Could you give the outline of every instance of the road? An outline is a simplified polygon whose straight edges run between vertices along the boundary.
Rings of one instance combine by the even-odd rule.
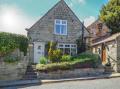
[[[80,81],[65,82],[60,83],[46,84],[39,85],[29,86],[25,86],[15,87],[3,88],[6,89],[120,89],[120,78],[113,78],[111,79],[104,79],[94,80]]]

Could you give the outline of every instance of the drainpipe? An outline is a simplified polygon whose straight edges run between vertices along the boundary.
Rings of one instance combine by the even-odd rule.
[[[82,27],[82,53],[84,50],[84,22],[83,20]]]
[[[84,22],[83,20],[82,27],[82,45],[84,42]]]

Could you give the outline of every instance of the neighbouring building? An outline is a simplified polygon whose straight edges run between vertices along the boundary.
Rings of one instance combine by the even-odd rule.
[[[89,30],[91,39],[91,43],[99,42],[100,41],[110,36],[111,34],[110,35],[111,30],[107,27],[105,23],[104,23],[98,19],[99,20],[97,20],[94,22],[89,26],[86,28]]]
[[[91,49],[93,53],[99,54],[103,65],[109,65],[111,71],[118,72],[120,72],[120,33],[117,33],[112,35],[110,34],[111,30],[103,23],[99,20],[96,21],[88,27],[89,31],[91,34]]]
[[[76,15],[74,13],[65,2],[64,0],[61,0],[52,8],[39,20],[30,28],[25,30],[27,30],[27,36],[29,37],[30,41],[31,48],[30,50],[31,58],[34,63],[38,63],[40,58],[41,57],[45,55],[45,45],[46,43],[51,41],[53,42],[57,42],[57,48],[62,50],[63,53],[66,53],[70,55],[74,55],[77,54],[77,47],[76,40],[80,37],[82,36],[82,32],[84,32],[84,33],[83,37],[85,38],[84,40],[89,36],[89,32],[87,30],[83,25]]]
[[[86,28],[89,30],[90,34],[90,39],[89,39],[91,44],[89,45],[91,45],[91,49],[93,52],[94,53],[98,53],[98,51],[99,49],[92,46],[92,45],[97,43],[109,37],[110,37],[111,33],[110,35],[110,29],[104,24],[106,23],[104,23],[98,19],[99,20],[97,20],[94,22],[89,26]],[[100,56],[102,60],[103,63],[105,59],[103,58],[105,57],[101,57],[104,55],[100,55]],[[102,46],[102,48],[103,48],[103,47]]]

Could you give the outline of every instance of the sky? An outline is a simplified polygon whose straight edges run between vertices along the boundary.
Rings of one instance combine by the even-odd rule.
[[[0,0],[0,31],[15,33],[20,34],[26,35],[26,33],[25,28],[29,28],[38,20],[50,9],[58,2],[61,0]],[[90,25],[92,23],[98,18],[99,14],[99,12],[102,6],[108,2],[108,0],[65,0],[65,1],[68,5],[73,11],[82,22],[84,21],[84,23],[86,27]]]

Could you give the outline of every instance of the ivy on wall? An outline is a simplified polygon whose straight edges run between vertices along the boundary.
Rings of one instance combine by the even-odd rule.
[[[25,56],[27,52],[28,42],[28,38],[22,35],[15,34],[3,32],[0,32],[0,56],[3,56],[13,51],[14,49],[19,48],[22,53],[23,51]]]

